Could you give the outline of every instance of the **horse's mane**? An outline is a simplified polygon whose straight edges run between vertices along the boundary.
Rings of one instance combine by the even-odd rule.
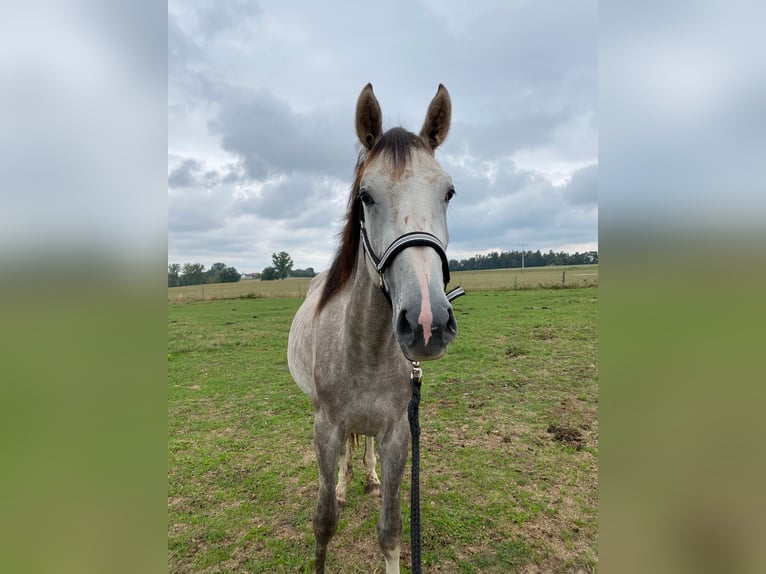
[[[328,273],[316,311],[317,315],[329,301],[347,284],[355,269],[360,241],[360,209],[359,189],[365,165],[383,153],[391,163],[394,174],[398,176],[410,162],[412,149],[421,149],[430,152],[430,148],[424,139],[403,128],[392,128],[382,135],[369,151],[363,150],[358,156],[348,203],[344,227],[340,234],[340,244]]]

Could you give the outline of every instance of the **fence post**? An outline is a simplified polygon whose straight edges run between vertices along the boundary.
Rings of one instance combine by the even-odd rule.
[[[565,280],[566,270],[564,270],[562,274],[562,288],[565,284]]]

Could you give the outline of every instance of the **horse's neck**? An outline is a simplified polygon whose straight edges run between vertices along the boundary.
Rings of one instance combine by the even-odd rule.
[[[398,374],[404,381],[409,365],[404,356],[395,337],[392,322],[392,308],[383,293],[376,278],[370,275],[364,256],[360,254],[355,270],[334,305],[330,320],[326,322],[323,336],[333,337],[333,342],[325,347],[329,354],[319,360],[334,360],[342,364],[342,369],[346,369],[351,376],[360,371],[368,375],[372,373],[376,374],[378,378],[365,379],[369,385],[383,378]]]
[[[394,342],[394,337],[392,323],[392,310],[377,281],[373,279],[367,267],[364,255],[360,248],[355,272],[346,287],[346,294],[347,298],[344,315],[345,332],[359,334],[371,340],[376,340],[380,344]]]

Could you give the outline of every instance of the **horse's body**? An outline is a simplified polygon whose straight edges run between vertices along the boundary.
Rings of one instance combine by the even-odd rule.
[[[380,108],[369,84],[360,94],[356,116],[357,134],[363,147],[356,170],[341,246],[330,270],[312,280],[305,301],[294,318],[288,345],[288,364],[295,382],[311,398],[315,413],[314,439],[319,469],[319,496],[313,524],[316,541],[314,572],[323,573],[327,546],[335,532],[350,473],[351,434],[375,437],[381,460],[381,512],[377,526],[379,543],[385,557],[387,574],[398,573],[401,535],[400,488],[407,458],[410,435],[406,410],[411,394],[409,379],[412,360],[440,359],[456,332],[456,323],[444,292],[443,253],[432,243],[412,245],[394,255],[379,276],[363,250],[362,228],[366,230],[370,248],[380,254],[400,236],[420,232],[436,239],[437,244],[447,245],[446,206],[454,191],[450,180],[432,156],[450,128],[450,100],[442,85],[431,103],[419,136],[398,128],[382,133]],[[367,440],[365,455],[369,491],[378,488],[372,439]],[[339,456],[342,462],[336,488],[335,482]]]

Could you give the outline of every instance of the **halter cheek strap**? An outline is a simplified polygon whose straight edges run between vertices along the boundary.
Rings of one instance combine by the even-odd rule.
[[[441,258],[443,278],[445,289],[450,279],[449,265],[444,244],[433,234],[426,232],[412,232],[401,235],[390,244],[380,258],[375,254],[366,231],[363,207],[360,207],[360,223],[362,244],[365,252],[374,266],[380,278],[380,286],[389,303],[391,303],[391,297],[384,280],[383,273],[390,265],[396,256],[408,247],[425,246],[433,248]],[[457,287],[446,294],[448,302],[466,293],[461,287]]]

